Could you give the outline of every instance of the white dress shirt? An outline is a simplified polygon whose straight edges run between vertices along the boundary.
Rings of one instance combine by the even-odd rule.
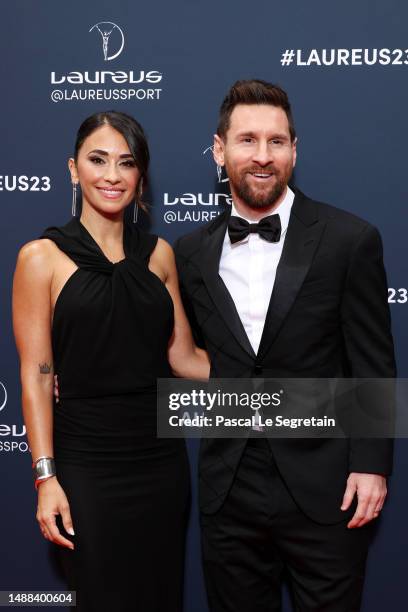
[[[219,267],[219,273],[235,304],[238,313],[255,354],[258,352],[270,299],[275,280],[277,267],[281,256],[294,198],[294,192],[287,186],[285,197],[278,207],[270,214],[279,214],[281,223],[281,237],[279,242],[275,243],[267,242],[256,233],[251,233],[243,240],[232,245],[227,230],[225,235]],[[251,223],[255,221],[246,218],[239,214],[233,203],[231,215],[242,217]]]

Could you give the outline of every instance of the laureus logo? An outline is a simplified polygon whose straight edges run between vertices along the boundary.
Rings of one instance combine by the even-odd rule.
[[[229,181],[228,177],[222,178],[222,168],[219,166],[217,166],[217,169],[218,183],[224,183],[229,182]],[[210,152],[213,153],[214,145],[212,145],[203,150],[202,155],[205,155]]]
[[[7,392],[6,388],[2,382],[0,382],[0,411],[6,406],[7,400]]]
[[[102,46],[104,58],[105,61],[110,61],[118,57],[121,53],[124,47],[124,35],[122,29],[116,24],[112,22],[99,22],[91,27],[90,32],[97,30],[100,34],[102,38]]]

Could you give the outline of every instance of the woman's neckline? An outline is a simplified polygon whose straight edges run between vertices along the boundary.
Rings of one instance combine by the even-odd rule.
[[[81,221],[79,217],[74,217],[82,230],[86,235],[92,242],[106,261],[113,265],[116,265],[126,261],[127,257],[125,246],[125,230],[126,228],[124,223],[123,225],[123,236],[122,241],[123,251],[125,255],[122,259],[115,262],[111,261],[104,252],[103,250],[96,240],[85,226]]]

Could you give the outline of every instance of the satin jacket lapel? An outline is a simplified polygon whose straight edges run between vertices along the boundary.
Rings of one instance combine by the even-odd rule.
[[[219,274],[219,264],[227,225],[230,214],[229,209],[221,215],[204,231],[199,256],[199,264],[203,280],[213,301],[223,320],[234,336],[249,355],[254,358],[255,354],[250,343],[232,298]]]
[[[262,337],[258,353],[259,358],[263,357],[275,339],[297,295],[308,272],[325,227],[325,222],[319,220],[315,203],[307,198],[297,190],[292,209],[286,237],[280,261],[278,265],[275,281],[267,313]]]

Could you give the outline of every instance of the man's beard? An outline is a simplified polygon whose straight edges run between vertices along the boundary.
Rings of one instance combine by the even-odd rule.
[[[238,197],[249,207],[257,210],[271,207],[277,202],[284,192],[292,172],[286,172],[278,174],[274,171],[275,180],[273,185],[267,190],[258,190],[250,185],[248,179],[248,170],[236,181],[233,172],[230,175],[227,170],[229,176],[230,184]],[[259,168],[250,170],[249,172],[260,172]],[[264,172],[271,172],[271,170],[263,169]]]

